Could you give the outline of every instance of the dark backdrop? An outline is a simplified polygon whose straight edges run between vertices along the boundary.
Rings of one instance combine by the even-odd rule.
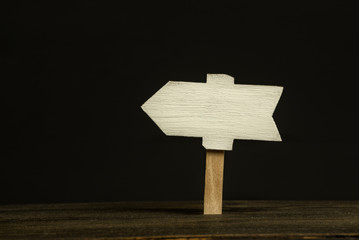
[[[359,199],[358,126],[357,88],[358,76],[358,7],[343,1],[326,1],[325,5],[266,1],[170,1],[162,2],[114,1],[110,3],[103,1],[73,1],[69,4],[52,1],[25,1],[6,5],[1,3],[0,69],[1,133],[0,203],[9,203],[150,200],[203,200],[205,160],[205,151],[199,138],[167,137],[139,107],[169,80],[205,82],[206,73],[224,73],[232,75],[237,83],[285,86],[274,116],[284,142],[245,141],[235,140],[233,151],[226,153],[224,189],[224,199]]]

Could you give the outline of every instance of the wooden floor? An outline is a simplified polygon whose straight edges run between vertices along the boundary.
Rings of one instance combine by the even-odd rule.
[[[61,204],[15,205],[6,205],[0,206],[0,240],[23,239],[37,240],[46,239],[85,239],[89,240],[98,239],[194,239],[344,239],[359,239],[359,201],[225,201],[223,207],[223,215],[202,215],[203,203],[199,202],[135,202],[101,203]]]

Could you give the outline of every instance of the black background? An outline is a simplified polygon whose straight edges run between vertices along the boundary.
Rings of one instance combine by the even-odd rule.
[[[273,115],[284,142],[245,141],[236,139],[232,152],[226,152],[224,188],[224,199],[359,199],[358,126],[357,88],[359,55],[358,7],[343,1],[326,1],[324,5],[317,3],[259,1],[168,1],[164,2],[114,1],[71,1],[70,5],[59,1],[25,1],[1,6],[0,66],[1,136],[0,203],[67,202],[142,200],[203,200],[205,152],[200,138],[166,137],[139,107],[169,80],[205,82],[206,73],[224,73],[232,75],[237,83],[284,86],[284,92]]]

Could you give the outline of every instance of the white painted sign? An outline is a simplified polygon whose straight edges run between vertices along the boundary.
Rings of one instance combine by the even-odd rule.
[[[232,150],[233,140],[238,139],[263,140],[270,141],[282,141],[272,116],[284,87],[278,86],[250,85],[238,84],[234,84],[234,78],[228,75],[222,74],[207,74],[207,82],[205,83],[170,81],[142,105],[142,108],[166,135],[173,136],[203,137],[203,145],[206,149],[219,150]]]

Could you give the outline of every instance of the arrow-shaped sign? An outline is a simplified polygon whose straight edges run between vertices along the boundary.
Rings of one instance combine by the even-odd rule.
[[[278,86],[249,85],[239,84],[234,84],[234,78],[228,75],[222,74],[207,74],[207,83],[181,82],[170,81],[164,86],[141,107],[167,136],[176,136],[203,137],[203,145],[206,149],[227,150],[232,150],[233,139],[243,139],[277,141],[282,141],[274,121],[272,115],[282,92],[283,88]]]
[[[283,89],[281,86],[272,86],[254,85],[234,84],[234,78],[225,74],[207,74],[207,83],[201,83],[170,81],[142,105],[142,108],[166,135],[173,136],[203,137],[203,146],[208,150],[232,150],[233,140],[238,139],[263,140],[270,141],[282,141],[272,116]],[[216,153],[213,151],[207,151],[207,166],[209,165],[208,159],[214,159],[210,153]],[[206,175],[206,184],[207,184],[207,175],[214,175],[209,172],[207,167]],[[207,185],[206,185],[205,194],[205,214],[206,212],[206,195]]]

